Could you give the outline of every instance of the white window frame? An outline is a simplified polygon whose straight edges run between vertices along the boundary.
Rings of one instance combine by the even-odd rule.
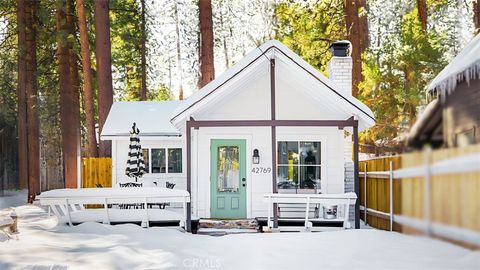
[[[307,167],[309,166],[320,167],[320,176],[321,186],[319,191],[323,192],[325,189],[324,185],[326,181],[324,179],[324,171],[325,167],[324,160],[324,151],[323,147],[324,147],[325,140],[319,139],[300,139],[286,138],[276,139],[277,146],[276,144],[277,149],[276,158],[275,156],[276,161],[277,177],[277,185],[278,183],[278,171],[279,167],[283,167],[292,165],[298,167],[297,178],[297,183],[300,183],[300,167]],[[279,163],[279,152],[278,154],[279,143],[284,142],[297,142],[298,152],[300,152],[300,143],[320,143],[320,164],[310,165],[312,164],[300,164],[300,157],[297,164],[283,164]],[[305,189],[299,188],[299,190],[307,190]]]
[[[182,147],[158,147],[152,146],[154,147],[147,147],[141,149],[148,149],[149,160],[148,173],[148,174],[157,175],[182,175],[184,171],[183,156],[184,155]],[[165,151],[165,158],[166,172],[164,173],[161,172],[157,173],[153,173],[152,170],[152,149],[164,149]],[[175,172],[173,173],[169,172],[168,163],[169,159],[168,154],[168,150],[170,149],[180,149],[182,154],[181,165],[182,163],[182,168],[181,172]]]

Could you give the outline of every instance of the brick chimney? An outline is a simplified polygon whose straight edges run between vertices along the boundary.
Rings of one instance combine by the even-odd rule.
[[[340,88],[341,94],[346,95],[352,95],[352,59],[350,55],[351,49],[351,43],[345,39],[341,41],[337,41],[332,44],[329,49],[332,54],[332,59],[328,62],[327,71],[328,69],[329,78],[337,84]]]

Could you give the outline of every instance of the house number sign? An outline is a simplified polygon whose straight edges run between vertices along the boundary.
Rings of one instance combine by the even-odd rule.
[[[255,174],[262,174],[271,173],[272,170],[271,167],[256,167],[252,168],[251,172]]]

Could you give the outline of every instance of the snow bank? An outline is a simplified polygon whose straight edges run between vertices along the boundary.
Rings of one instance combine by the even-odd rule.
[[[85,223],[74,227],[58,226],[56,217],[48,217],[43,209],[30,205],[16,208],[19,219],[19,231],[18,240],[11,240],[0,244],[0,269],[20,268],[25,269],[49,269],[54,266],[58,269],[154,269],[204,269],[208,268],[221,269],[384,269],[477,269],[480,262],[480,253],[467,250],[441,241],[375,230],[352,230],[317,233],[306,233],[246,234],[217,237],[202,235],[192,235],[168,228],[155,228],[143,229],[138,226],[129,224],[112,226],[95,223]]]
[[[10,207],[14,207],[26,204],[27,202],[28,193],[27,190],[7,190],[4,192],[4,196],[0,196],[0,210],[6,208]]]

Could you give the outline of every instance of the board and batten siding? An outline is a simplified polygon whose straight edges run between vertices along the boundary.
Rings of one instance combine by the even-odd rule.
[[[443,112],[444,141],[447,147],[452,147],[457,146],[456,139],[456,135],[460,133],[472,130],[472,128],[475,138],[475,143],[480,143],[480,79],[472,80],[469,83],[465,82],[459,83],[456,88],[446,99]]]
[[[272,161],[271,152],[271,128],[267,127],[227,128],[214,127],[210,128],[201,128],[192,132],[192,203],[194,215],[201,217],[210,217],[210,211],[210,143],[212,139],[246,139],[246,153],[247,211],[247,218],[267,216],[269,206],[264,200],[264,195],[273,191],[272,180],[272,173],[253,173],[252,168],[258,167],[271,168]],[[322,190],[326,193],[344,193],[344,167],[343,144],[343,131],[335,128],[278,127],[277,132],[277,141],[322,141],[322,168],[321,172],[322,180]],[[258,149],[260,156],[260,164],[252,164],[252,157],[253,149]]]

